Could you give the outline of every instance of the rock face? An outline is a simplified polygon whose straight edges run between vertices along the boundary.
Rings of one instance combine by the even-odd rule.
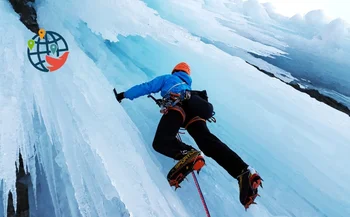
[[[35,10],[34,5],[35,0],[9,0],[9,1],[17,14],[18,13],[20,16],[20,21],[29,29],[34,33],[37,34],[39,30],[39,26],[37,22],[37,15]]]
[[[334,99],[330,97],[326,96],[322,94],[317,90],[313,89],[305,89],[301,88],[299,84],[291,83],[289,85],[298,90],[309,95],[310,97],[314,98],[319,101],[324,103],[340,111],[345,113],[350,116],[350,109],[344,105],[340,103]]]
[[[250,63],[246,61],[248,64],[254,67],[265,74],[269,76],[277,79],[286,84],[291,86],[297,90],[304,93],[308,94],[311,97],[317,100],[326,104],[331,107],[340,111],[350,116],[350,109],[346,106],[332,98],[324,95],[317,90],[313,89],[304,89],[299,86],[301,85],[292,82],[290,83],[285,82],[282,80],[278,78],[272,73],[265,70],[261,69],[257,66]]]
[[[17,170],[16,171],[16,186],[17,202],[16,213],[13,204],[13,197],[12,192],[9,192],[8,197],[7,217],[29,217],[29,205],[28,184],[30,181],[30,175],[25,173],[23,165],[23,159],[20,153],[19,160],[19,165],[16,165]],[[37,22],[37,14],[35,10],[34,5],[35,0],[9,0],[15,12],[20,15],[20,21],[30,30],[37,35],[40,28]]]
[[[29,175],[30,174],[26,174],[23,165],[23,160],[21,155],[20,153],[19,160],[19,167],[17,167],[16,174],[16,188],[17,200],[17,204],[16,213],[13,204],[13,197],[11,192],[9,192],[8,198],[7,217],[29,217],[29,202],[28,197],[29,199],[28,190],[28,180],[30,180]]]

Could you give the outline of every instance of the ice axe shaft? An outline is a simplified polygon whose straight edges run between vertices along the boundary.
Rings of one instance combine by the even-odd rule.
[[[157,99],[153,96],[149,94],[147,97],[152,99],[152,101],[153,99],[155,103],[160,107],[161,105],[162,100],[161,99]]]
[[[117,94],[117,92],[115,88],[114,87],[113,91],[117,101],[118,101]]]

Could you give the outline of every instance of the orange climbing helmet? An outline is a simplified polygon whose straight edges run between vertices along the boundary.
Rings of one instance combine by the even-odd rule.
[[[189,76],[191,73],[190,67],[187,63],[183,62],[180,62],[182,63],[177,64],[172,71],[172,73],[173,73],[177,71],[183,71],[187,73]]]

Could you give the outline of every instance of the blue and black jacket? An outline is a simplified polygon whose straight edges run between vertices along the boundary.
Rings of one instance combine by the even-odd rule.
[[[161,97],[167,97],[167,94],[173,93],[176,94],[183,94],[187,90],[191,90],[192,79],[188,74],[182,71],[179,71],[172,74],[167,75],[159,76],[152,80],[148,82],[137,85],[131,88],[124,93],[124,97],[132,100],[141,96],[147,95],[153,93],[161,92]]]
[[[124,97],[132,100],[137,98],[148,94],[161,92],[161,96],[164,98],[168,98],[170,95],[170,93],[175,94],[180,94],[183,98],[186,91],[191,91],[191,98],[183,102],[181,107],[183,108],[188,118],[192,118],[198,116],[206,120],[212,117],[214,113],[212,104],[209,103],[206,91],[192,91],[191,89],[192,79],[186,72],[180,71],[175,72],[175,73],[167,75],[159,76],[152,80],[148,82],[137,85],[131,88],[124,93]]]

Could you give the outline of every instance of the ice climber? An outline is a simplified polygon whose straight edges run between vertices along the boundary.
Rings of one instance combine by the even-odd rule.
[[[192,80],[190,76],[191,72],[189,65],[185,62],[181,62],[174,67],[171,74],[163,75],[145,83],[137,85],[124,92],[115,95],[120,103],[124,98],[132,100],[141,96],[150,94],[160,92],[163,99],[157,102],[163,109],[161,110],[163,114],[154,137],[153,148],[158,152],[166,156],[180,161],[169,171],[168,180],[171,186],[179,187],[179,183],[191,172],[195,170],[199,171],[204,165],[204,159],[200,152],[193,147],[184,143],[178,139],[177,135],[181,127],[185,128],[195,141],[201,151],[207,156],[212,158],[230,174],[234,178],[238,180],[240,195],[240,201],[246,209],[253,203],[258,193],[258,187],[262,185],[262,180],[260,176],[252,167],[248,165],[232,150],[209,131],[206,123],[213,115],[213,105],[209,103],[206,91],[195,91],[191,90],[191,86]]]

